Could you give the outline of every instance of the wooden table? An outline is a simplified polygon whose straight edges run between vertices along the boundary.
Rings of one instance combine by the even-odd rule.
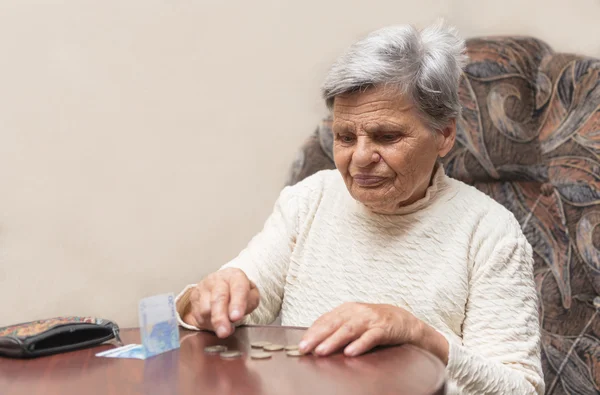
[[[181,330],[181,348],[143,361],[94,357],[95,353],[114,347],[108,345],[30,360],[0,359],[0,391],[1,395],[66,394],[169,394],[251,395],[332,394],[443,394],[445,384],[444,367],[438,359],[423,350],[410,346],[383,348],[359,357],[347,358],[340,354],[320,358],[315,356],[289,357],[282,351],[273,353],[273,358],[266,360],[252,360],[247,355],[252,341],[264,340],[285,345],[299,343],[304,329],[272,326],[270,327],[239,327],[231,338],[222,341],[210,333]],[[204,346],[223,344],[246,353],[242,359],[224,360],[217,356],[204,354]],[[126,329],[121,332],[124,343],[139,343],[139,329]]]

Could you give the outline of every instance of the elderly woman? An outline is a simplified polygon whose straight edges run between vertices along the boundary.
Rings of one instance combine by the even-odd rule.
[[[270,324],[280,313],[283,325],[309,327],[300,344],[301,351],[324,356],[342,350],[347,357],[355,357],[379,345],[413,344],[431,352],[446,364],[450,392],[469,394],[543,394],[544,388],[540,358],[540,333],[532,266],[532,250],[513,215],[496,202],[474,188],[446,176],[438,158],[446,156],[454,144],[459,110],[458,86],[464,55],[464,43],[451,28],[435,25],[419,31],[406,25],[378,30],[352,46],[332,67],[323,86],[324,98],[333,112],[334,156],[337,169],[320,172],[282,191],[264,228],[238,257],[197,284],[188,286],[178,297],[178,311],[182,327],[215,331],[221,339],[232,334],[236,324]]]

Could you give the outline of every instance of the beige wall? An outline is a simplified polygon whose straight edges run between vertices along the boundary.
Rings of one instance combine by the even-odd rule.
[[[467,36],[486,34],[530,34],[545,39],[558,50],[572,51],[600,57],[600,0],[514,0],[492,1],[460,0],[393,0],[347,1],[145,0],[61,1],[1,0],[0,5],[0,296],[0,325],[63,314],[96,315],[116,320],[123,326],[137,325],[137,300],[150,294],[172,291],[197,280],[233,257],[262,225],[286,177],[287,168],[297,148],[325,112],[317,91],[328,65],[343,48],[368,31],[390,23],[423,24],[443,15]]]

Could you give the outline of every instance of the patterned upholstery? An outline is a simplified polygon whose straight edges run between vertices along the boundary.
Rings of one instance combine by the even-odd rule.
[[[448,175],[477,187],[513,212],[534,250],[536,283],[540,299],[540,314],[543,331],[542,354],[547,394],[600,394],[600,236],[600,60],[567,54],[554,53],[548,45],[537,39],[525,37],[473,38],[466,43],[470,60],[460,84],[460,96],[464,108],[458,121],[457,144],[443,161]],[[292,166],[289,183],[293,184],[321,169],[333,168],[331,120],[326,118],[306,142]]]

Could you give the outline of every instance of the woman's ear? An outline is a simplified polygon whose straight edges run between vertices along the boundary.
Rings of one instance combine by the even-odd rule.
[[[456,120],[454,117],[447,126],[439,131],[438,146],[438,155],[442,158],[448,154],[454,145],[456,137]]]

